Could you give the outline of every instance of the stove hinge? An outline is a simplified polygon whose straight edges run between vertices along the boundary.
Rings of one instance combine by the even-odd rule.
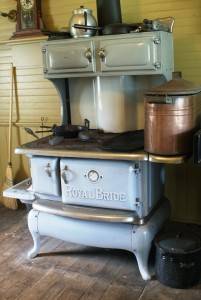
[[[135,186],[136,190],[134,202],[135,207],[136,211],[137,212],[139,216],[143,213],[143,207],[142,190],[142,171],[141,166],[139,162],[136,162],[134,165],[133,170],[135,174],[135,178],[136,182]]]

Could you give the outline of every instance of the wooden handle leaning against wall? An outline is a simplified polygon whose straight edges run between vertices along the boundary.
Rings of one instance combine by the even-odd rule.
[[[8,161],[5,174],[5,180],[3,186],[3,190],[4,190],[12,186],[13,186],[14,182],[12,164],[12,126],[13,108],[14,88],[16,80],[16,72],[15,67],[11,63],[10,70],[10,77],[11,81],[10,92],[10,99],[9,114],[8,133]],[[8,208],[15,210],[18,208],[18,204],[17,199],[2,197],[1,201],[3,205],[7,207]]]

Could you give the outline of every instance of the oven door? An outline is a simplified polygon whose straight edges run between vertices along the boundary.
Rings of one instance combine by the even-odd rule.
[[[57,158],[45,157],[33,157],[30,159],[31,165],[31,166],[32,188],[33,192],[43,194],[55,196],[60,196],[61,192],[60,184],[59,163],[59,159]]]
[[[136,210],[136,204],[141,197],[140,180],[140,174],[135,169],[135,162],[111,161],[79,159],[61,159],[60,165],[61,171],[62,201],[69,204],[108,208],[128,210]]]

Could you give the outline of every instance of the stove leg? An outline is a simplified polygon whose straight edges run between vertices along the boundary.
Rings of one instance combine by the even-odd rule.
[[[147,280],[151,279],[151,275],[148,266],[148,262],[150,250],[152,245],[152,241],[153,241],[157,233],[160,229],[165,221],[166,220],[167,220],[170,214],[170,206],[168,201],[164,201],[160,208],[155,213],[149,221],[144,225],[137,227],[134,226],[132,236],[132,251],[135,255],[138,263],[139,269],[143,279]]]
[[[143,279],[146,280],[150,280],[151,278],[151,277],[148,266],[148,262],[150,249],[142,249],[144,250],[136,251],[134,253],[136,257],[139,269],[140,272]]]
[[[38,233],[32,232],[31,233],[33,239],[34,245],[32,249],[28,252],[28,258],[35,258],[38,254],[40,250],[40,235]]]
[[[28,252],[28,258],[33,258],[37,256],[40,250],[40,235],[38,231],[38,220],[39,212],[32,209],[29,214],[28,217],[28,225],[30,233],[31,233],[34,244],[33,248]]]

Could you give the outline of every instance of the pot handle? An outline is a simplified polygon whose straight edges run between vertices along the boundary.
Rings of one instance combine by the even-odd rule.
[[[175,20],[173,17],[163,17],[165,18],[160,18],[153,20],[153,23],[156,22],[156,25],[159,26],[159,30],[162,30],[172,33],[173,31]]]
[[[90,129],[90,121],[88,119],[84,119],[84,126],[88,129]]]
[[[193,151],[194,163],[197,164],[201,164],[201,130],[200,130],[194,135],[193,146]]]
[[[84,21],[85,21],[84,25],[87,26],[87,13],[88,12],[84,11]],[[85,33],[87,31],[86,27],[85,29]]]
[[[79,29],[93,30],[97,31],[98,29],[99,31],[103,29],[102,27],[87,25],[88,26],[79,24],[74,24],[73,27]]]

